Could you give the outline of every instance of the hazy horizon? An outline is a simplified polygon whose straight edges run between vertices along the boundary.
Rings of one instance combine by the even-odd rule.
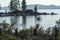
[[[28,6],[29,5],[33,4],[31,5],[35,4],[33,5],[37,4],[46,5],[60,5],[60,0],[31,0],[33,1],[29,0],[26,0]],[[2,6],[8,6],[10,2],[10,0],[0,0],[1,7]],[[19,0],[20,2],[21,5],[22,0]]]

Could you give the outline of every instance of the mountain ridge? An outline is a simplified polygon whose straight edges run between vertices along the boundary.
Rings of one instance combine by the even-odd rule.
[[[38,3],[37,8],[38,9],[60,9],[60,6],[52,5],[39,5]],[[27,9],[34,9],[34,6],[36,5],[27,5]],[[9,7],[7,6],[3,7],[1,7],[1,10],[9,10]],[[20,9],[22,9],[21,6]]]

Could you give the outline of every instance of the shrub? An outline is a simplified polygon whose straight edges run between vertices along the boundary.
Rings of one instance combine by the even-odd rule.
[[[9,34],[7,34],[3,36],[3,39],[6,40],[21,40],[21,38],[17,38],[16,36]]]

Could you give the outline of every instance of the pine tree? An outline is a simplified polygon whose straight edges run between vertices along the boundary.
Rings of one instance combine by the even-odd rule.
[[[11,0],[10,5],[10,9],[12,12],[14,8],[13,7],[13,1]]]
[[[24,0],[22,2],[22,11],[25,11],[26,9],[26,1]]]
[[[37,12],[37,6],[35,4],[34,12]]]
[[[35,25],[36,23],[37,19],[36,21],[37,15],[37,8],[36,4],[34,8],[35,16]]]

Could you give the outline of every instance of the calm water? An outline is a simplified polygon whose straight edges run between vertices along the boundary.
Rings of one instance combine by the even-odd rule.
[[[50,10],[52,9],[49,9],[45,10],[38,10],[38,12],[42,12],[43,13],[44,12],[49,13],[53,12],[59,14],[60,14],[60,9],[54,9]]]
[[[43,25],[44,29],[48,28],[49,27],[54,27],[55,24],[56,26],[56,20],[59,20],[60,19],[60,15],[40,15],[39,17],[42,19],[40,21],[36,21],[36,23],[39,23],[42,27]],[[33,26],[34,28],[35,24],[35,16],[27,16],[26,19],[26,28],[30,28],[28,27]],[[17,20],[18,20],[17,22],[17,26],[20,30],[22,27],[22,16],[19,16]],[[11,18],[12,17],[0,17],[0,23],[2,23],[5,19],[6,22],[10,24],[11,20],[10,22]],[[46,12],[50,13],[53,12],[59,14],[60,12],[60,10],[39,10],[39,12]]]

